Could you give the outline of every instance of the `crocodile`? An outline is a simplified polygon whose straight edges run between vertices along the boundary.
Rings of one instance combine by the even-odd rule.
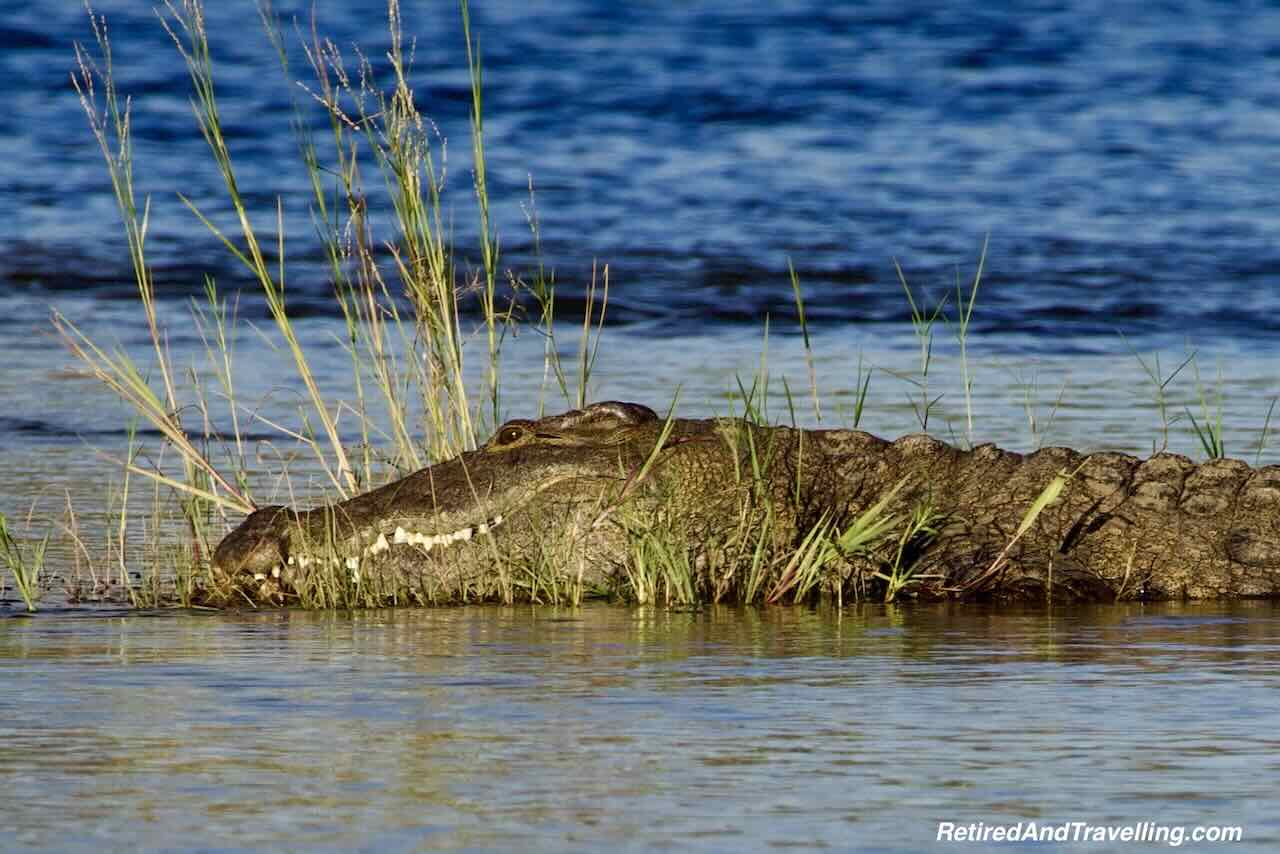
[[[540,419],[506,421],[483,446],[348,500],[302,511],[276,505],[254,511],[218,545],[211,564],[223,601],[244,597],[256,602],[327,601],[316,593],[335,583],[364,585],[366,600],[391,603],[563,598],[563,590],[608,592],[622,590],[644,537],[660,537],[688,559],[702,598],[743,597],[749,565],[769,567],[775,576],[754,597],[780,592],[798,549],[813,544],[815,531],[828,539],[823,581],[814,594],[880,595],[894,568],[910,567],[902,595],[957,598],[1180,599],[1280,596],[1280,465],[1257,468],[1226,458],[1196,464],[1184,456],[1163,452],[1145,459],[1117,452],[1082,453],[1057,446],[1022,455],[985,444],[964,451],[924,433],[889,441],[858,430],[763,426],[741,419],[662,419],[649,407],[612,400]],[[884,521],[875,546],[843,551],[839,534],[863,518]]]

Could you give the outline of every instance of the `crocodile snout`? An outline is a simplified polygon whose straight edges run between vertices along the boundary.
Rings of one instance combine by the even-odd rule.
[[[269,506],[256,511],[247,517],[238,528],[224,538],[214,552],[213,561],[215,568],[232,577],[244,574],[253,575],[270,575],[273,569],[283,566],[287,559],[287,523],[294,519],[293,512],[282,506]]]

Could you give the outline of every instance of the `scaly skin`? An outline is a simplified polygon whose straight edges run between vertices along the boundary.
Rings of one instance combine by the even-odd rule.
[[[602,586],[623,570],[636,528],[659,526],[690,548],[703,566],[714,565],[734,531],[758,531],[768,515],[768,545],[785,551],[824,517],[844,528],[901,483],[887,510],[904,515],[925,504],[934,511],[936,536],[910,544],[918,594],[961,597],[1212,598],[1280,595],[1280,466],[1256,469],[1231,459],[1194,465],[1184,457],[1163,453],[1145,461],[1119,453],[1084,455],[1058,447],[1023,456],[986,445],[964,452],[920,433],[890,443],[860,431],[765,428],[734,420],[674,420],[660,450],[652,454],[663,433],[663,422],[646,406],[609,402],[534,421],[508,421],[485,446],[348,501],[300,513],[277,506],[257,511],[218,545],[213,567],[237,594],[260,601],[285,601],[312,581],[308,563],[324,553],[389,601],[447,601],[494,589],[494,577],[538,560],[561,568],[566,579]],[[1020,539],[1014,535],[1028,508],[1058,473],[1072,475],[1063,491]],[[840,565],[846,584],[866,583],[877,562],[852,556]]]
[[[214,555],[214,572],[251,599],[280,600],[306,581],[312,562],[336,556],[353,572],[377,581],[393,599],[447,600],[494,572],[497,564],[553,547],[564,552],[557,557],[594,557],[613,532],[607,525],[591,531],[587,515],[598,511],[623,485],[658,438],[658,421],[653,411],[631,404],[603,404],[535,421],[509,421],[481,448],[343,502],[299,513],[276,505],[256,511],[220,543]]]

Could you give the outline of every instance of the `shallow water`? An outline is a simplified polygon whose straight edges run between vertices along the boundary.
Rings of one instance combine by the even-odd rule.
[[[556,271],[561,319],[578,318],[594,262],[610,264],[610,318],[588,397],[632,399],[692,417],[739,412],[738,384],[767,362],[771,417],[812,426],[850,425],[860,366],[874,372],[861,427],[892,436],[921,428],[917,402],[937,398],[927,427],[942,438],[1029,450],[1046,443],[1147,454],[1156,446],[1200,456],[1187,416],[1220,399],[1227,452],[1248,461],[1280,462],[1268,408],[1279,392],[1276,170],[1280,9],[1189,1],[1154,4],[1080,0],[1022,5],[789,2],[669,4],[472,0],[485,60],[489,177],[505,267],[528,271],[533,255],[523,204],[532,177],[546,263]],[[794,847],[910,851],[931,847],[939,820],[1243,825],[1246,849],[1275,850],[1280,614],[1273,604],[1133,605],[1050,611],[946,607],[661,611],[593,606],[579,610],[478,608],[345,614],[136,613],[102,606],[66,607],[55,583],[38,615],[24,618],[12,589],[0,592],[0,845],[62,850],[205,849],[739,850]],[[0,3],[0,219],[0,512],[30,537],[53,529],[52,571],[108,574],[130,415],[48,335],[51,305],[154,371],[107,176],[67,79],[74,41],[91,37],[79,3]],[[221,218],[220,187],[188,111],[188,79],[147,3],[98,0],[110,26],[120,89],[134,98],[138,193],[152,195],[150,251],[175,364],[184,369],[205,359],[186,304],[210,273],[233,299],[247,278],[175,197],[180,191]],[[281,78],[249,0],[225,0],[207,10],[228,137],[257,223],[284,209],[292,313],[326,397],[351,401],[352,383],[287,115],[300,90]],[[463,41],[453,0],[404,0],[405,35],[418,39],[412,84],[448,144],[447,206],[461,267],[476,264]],[[251,286],[237,296],[236,389],[243,407],[297,429],[301,395]],[[893,258],[934,299],[968,281],[986,237],[991,243],[970,340],[973,432],[953,329],[940,325],[926,391]],[[545,382],[542,340],[526,333],[506,342],[502,417],[566,408]],[[257,497],[281,501],[324,491],[322,479],[295,446],[251,424],[249,454],[265,470],[291,457],[292,490],[264,478]],[[380,60],[386,27],[363,3],[320,5],[319,30]],[[787,259],[797,267],[809,314],[821,414],[811,408],[807,359],[794,317]],[[1136,352],[1170,372],[1194,349],[1203,383],[1188,368],[1167,386],[1167,433]],[[147,543],[152,492],[133,480],[131,544]],[[561,354],[571,360],[578,342],[572,325],[557,328]],[[229,422],[216,388],[205,386],[216,428]],[[82,548],[61,536],[69,500]],[[278,0],[286,20],[311,4]]]
[[[862,607],[840,613],[792,608],[684,613],[603,607],[576,610],[479,608],[337,614],[51,616],[0,621],[1,785],[21,797],[5,805],[8,838],[36,847],[78,850],[122,847],[546,850],[736,850],[787,847],[912,851],[933,842],[938,821],[1242,824],[1248,849],[1265,850],[1280,842],[1273,787],[1280,770],[1280,611],[1268,603],[1115,606],[1047,612],[938,607]]]

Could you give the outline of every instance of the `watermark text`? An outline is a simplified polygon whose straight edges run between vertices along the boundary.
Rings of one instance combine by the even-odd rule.
[[[1162,843],[1172,847],[1179,847],[1186,843],[1218,843],[1239,842],[1243,840],[1243,828],[1239,826],[1166,824],[1144,821],[1125,824],[1097,824],[1085,821],[1040,822],[1029,820],[1005,824],[939,821],[935,841],[967,843],[1006,842],[1051,842],[1066,843],[1113,842]]]

